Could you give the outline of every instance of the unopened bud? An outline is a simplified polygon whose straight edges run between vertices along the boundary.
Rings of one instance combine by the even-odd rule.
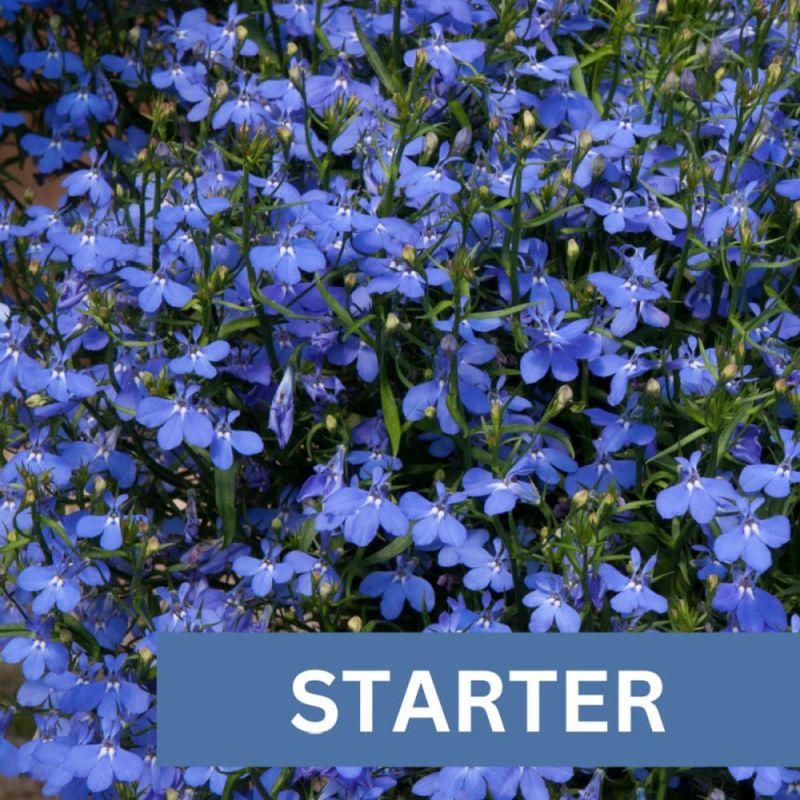
[[[423,69],[427,64],[427,54],[424,48],[418,48],[416,52],[415,61],[415,69]]]
[[[778,378],[774,384],[774,389],[777,394],[781,395],[785,395],[788,390],[788,386],[787,381],[783,378]]]
[[[509,29],[504,36],[504,45],[507,47],[511,47],[515,45],[518,40],[517,34],[513,29]]]
[[[248,31],[246,27],[242,25],[238,25],[235,30],[237,40],[241,43],[245,41],[248,37]]]
[[[724,381],[729,381],[736,377],[738,373],[738,366],[734,363],[728,363],[724,368],[722,372],[722,377]]]
[[[579,149],[583,152],[587,152],[591,148],[593,141],[593,137],[591,133],[587,130],[581,130],[578,137],[578,141]]]
[[[392,333],[398,328],[400,324],[400,320],[396,313],[390,312],[387,316],[384,324],[384,328],[387,333]]]
[[[334,433],[338,426],[338,422],[335,416],[331,414],[327,414],[325,418],[325,424],[326,430],[330,433]]]
[[[724,45],[719,37],[715,37],[711,42],[708,51],[710,62],[710,68],[712,72],[716,71],[721,65],[724,59]]]
[[[794,218],[796,222],[800,222],[800,200],[794,202],[792,207],[793,213]]]
[[[535,126],[535,117],[529,109],[525,109],[522,116],[523,128],[526,132],[533,130]]]
[[[49,18],[48,22],[50,29],[53,33],[58,33],[61,29],[62,21],[60,15],[54,14]]]
[[[472,142],[472,134],[470,128],[464,127],[459,130],[454,139],[452,152],[455,156],[464,156],[468,151]]]
[[[590,492],[586,489],[581,489],[572,496],[571,503],[573,508],[577,510],[583,508],[587,503],[590,497]]]
[[[356,633],[361,632],[363,628],[363,619],[359,616],[353,616],[348,619],[347,625],[349,631]]]
[[[283,523],[280,516],[274,516],[271,522],[271,529],[276,533],[280,533],[283,527]]]
[[[574,238],[570,238],[567,243],[567,262],[569,266],[574,265],[578,258],[581,252],[579,244]]]
[[[352,272],[348,272],[344,277],[343,283],[346,289],[351,290],[357,285],[358,277],[356,273]]]
[[[661,387],[657,379],[650,377],[645,386],[645,391],[648,396],[653,397],[660,397],[661,393]]]
[[[670,70],[663,81],[662,86],[664,93],[671,95],[675,93],[680,86],[680,78],[674,70]]]
[[[298,51],[298,47],[296,43],[292,41],[287,43],[285,50],[286,57],[290,59],[296,55]]]
[[[227,95],[229,91],[229,85],[225,80],[221,79],[216,82],[214,90],[214,98],[218,101],[224,100]]]
[[[451,358],[458,352],[458,342],[453,334],[448,333],[443,336],[440,343],[440,347],[445,355]]]
[[[424,414],[427,419],[432,420],[436,417],[437,410],[435,406],[429,406],[424,409]]]
[[[401,253],[403,260],[410,264],[414,263],[416,259],[416,251],[412,244],[406,244],[403,248]]]
[[[560,410],[570,405],[573,400],[573,390],[569,385],[564,384],[559,387],[556,397],[556,407]]]
[[[655,12],[657,17],[665,16],[668,12],[668,5],[667,0],[658,0]]]
[[[435,132],[430,131],[425,135],[423,153],[422,155],[423,159],[429,159],[433,157],[438,149],[439,139]]]
[[[593,180],[597,180],[601,178],[606,168],[606,158],[602,155],[597,155],[592,161],[591,168],[592,166],[592,176]]]

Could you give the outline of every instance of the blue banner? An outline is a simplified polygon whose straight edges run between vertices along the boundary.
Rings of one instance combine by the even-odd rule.
[[[339,765],[410,766],[724,766],[800,764],[800,741],[793,731],[800,714],[797,671],[800,660],[800,636],[791,634],[504,634],[497,635],[395,634],[233,634],[158,634],[158,764],[173,766],[316,766]]]

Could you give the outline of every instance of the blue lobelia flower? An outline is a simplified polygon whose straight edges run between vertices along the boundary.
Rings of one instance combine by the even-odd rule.
[[[462,480],[465,493],[469,496],[487,498],[484,504],[484,512],[490,516],[512,511],[518,502],[536,505],[540,502],[540,494],[530,480],[526,480],[535,470],[535,465],[530,456],[523,456],[514,463],[502,478],[495,478],[489,471],[479,467],[472,468],[466,472]]]
[[[771,549],[780,547],[789,541],[791,532],[789,520],[785,516],[777,515],[766,518],[759,518],[755,513],[766,501],[762,497],[751,501],[739,497],[730,513],[723,509],[716,517],[722,531],[714,542],[714,553],[722,562],[733,563],[740,558],[759,575],[772,565]]]
[[[28,680],[38,680],[47,671],[59,674],[64,672],[68,665],[68,654],[66,648],[60,643],[52,640],[52,624],[39,624],[34,625],[34,636],[12,638],[6,645],[2,652],[3,660],[8,663],[15,664],[22,662],[22,673]]]
[[[520,794],[524,800],[549,800],[552,794],[544,781],[548,781],[558,784],[567,783],[573,776],[573,769],[566,767],[514,767],[491,770],[488,776],[488,781],[494,800],[513,800]]]
[[[511,566],[508,551],[500,538],[496,537],[491,542],[492,551],[475,544],[466,544],[458,550],[460,562],[469,569],[464,578],[464,587],[474,591],[482,590],[491,585],[492,590],[499,593],[507,591],[513,588],[513,578],[510,570]]]
[[[108,550],[116,550],[121,546],[123,541],[121,529],[122,517],[121,508],[129,496],[124,494],[115,498],[110,492],[106,492],[104,498],[107,508],[107,513],[102,515],[89,515],[81,517],[76,526],[76,532],[79,538],[93,538],[99,536],[101,548]]]
[[[198,344],[202,331],[201,326],[197,325],[193,329],[191,342],[186,336],[179,332],[174,334],[176,340],[183,346],[184,354],[169,361],[169,368],[172,373],[177,375],[194,374],[206,378],[216,377],[217,371],[212,362],[218,362],[227,357],[231,348],[225,340],[219,340],[203,345]]]
[[[248,456],[257,454],[263,451],[264,445],[263,440],[254,432],[246,430],[238,430],[231,427],[241,413],[237,411],[230,411],[219,420],[214,429],[214,435],[210,450],[211,461],[218,469],[227,470],[233,463],[233,452]]]
[[[434,591],[428,581],[414,574],[417,564],[416,558],[407,562],[401,557],[397,557],[396,568],[393,572],[387,571],[372,572],[363,579],[358,590],[368,597],[381,597],[380,608],[385,619],[394,620],[400,615],[406,602],[416,611],[432,611],[435,601]]]
[[[140,756],[120,746],[120,724],[114,720],[102,720],[103,740],[96,744],[76,745],[68,752],[63,762],[66,770],[79,777],[86,778],[86,784],[89,790],[97,793],[102,792],[109,788],[115,780],[127,782],[135,782],[143,771],[143,762]]]
[[[529,384],[537,383],[549,370],[558,381],[572,381],[578,376],[577,360],[594,358],[599,352],[599,345],[596,339],[585,333],[592,321],[586,319],[580,319],[562,324],[565,312],[559,312],[550,317],[536,316],[537,328],[525,330],[530,337],[530,345],[520,362],[520,369],[523,381]]]
[[[468,40],[445,42],[443,27],[438,23],[432,23],[431,28],[431,38],[424,43],[421,48],[427,56],[427,62],[441,73],[445,81],[451,82],[456,78],[457,62],[475,63],[485,53],[485,43],[474,40]],[[417,59],[417,50],[408,50],[404,56],[404,61],[407,66],[413,67]]]
[[[379,526],[393,537],[406,535],[408,528],[408,520],[402,510],[389,497],[388,475],[384,475],[383,470],[378,466],[372,473],[372,487],[368,490],[359,488],[357,478],[352,485],[339,488],[323,501],[323,512],[331,517],[321,528],[318,522],[318,530],[326,530],[330,524],[344,525],[344,535],[346,540],[359,546],[366,546],[376,537]]]
[[[794,434],[790,429],[780,428],[779,433],[784,449],[783,458],[779,464],[748,464],[742,471],[739,482],[743,490],[748,493],[763,491],[772,498],[783,498],[789,495],[791,485],[800,483],[800,472],[793,468],[793,461],[800,457],[800,442],[794,440]]]
[[[649,611],[665,613],[668,607],[667,599],[650,589],[650,574],[654,567],[657,559],[656,555],[651,556],[642,568],[639,550],[634,547],[630,554],[632,569],[631,575],[624,575],[608,563],[600,564],[599,574],[608,589],[616,594],[611,600],[611,607],[620,614],[638,616]]]
[[[139,404],[136,415],[136,421],[148,428],[158,428],[157,441],[163,450],[172,450],[184,442],[197,447],[205,448],[212,444],[214,436],[214,430],[208,415],[200,412],[194,405],[192,397],[201,389],[198,385],[189,385],[185,387],[179,382],[177,386],[177,396],[173,399],[158,397],[146,397]]]
[[[728,613],[733,615],[739,628],[743,631],[757,633],[768,631],[784,632],[787,627],[786,613],[780,601],[772,595],[757,586],[755,577],[748,571],[735,571],[731,583],[719,583],[712,601],[712,607],[716,610]]]
[[[273,544],[267,539],[263,539],[260,544],[264,557],[260,559],[249,556],[240,556],[233,561],[233,570],[240,576],[251,579],[250,583],[254,596],[263,597],[271,592],[274,584],[280,585],[288,583],[294,575],[294,568],[290,562],[280,560],[282,548],[279,544]]]
[[[450,508],[466,500],[466,493],[449,491],[441,481],[436,481],[437,501],[431,501],[414,491],[404,493],[399,504],[401,509],[408,519],[414,521],[412,532],[414,542],[420,546],[426,546],[438,541],[444,544],[459,546],[466,540],[467,532],[463,524],[453,515]]]
[[[570,633],[579,631],[581,624],[579,613],[570,605],[569,593],[564,583],[562,576],[546,572],[540,572],[527,577],[526,584],[534,590],[523,597],[523,604],[534,609],[529,622],[529,631],[534,632],[544,632],[550,630],[554,622],[561,633]]]
[[[729,482],[720,478],[704,478],[699,475],[698,464],[702,456],[701,451],[696,451],[688,458],[676,457],[679,467],[680,483],[660,491],[656,498],[656,507],[661,517],[667,519],[682,516],[688,511],[696,522],[705,524],[711,522],[717,513],[718,505],[726,499],[735,500],[735,492]]]

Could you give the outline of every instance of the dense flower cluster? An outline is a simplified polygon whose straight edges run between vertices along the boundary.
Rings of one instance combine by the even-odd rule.
[[[445,769],[426,773],[375,768],[173,769],[155,765],[156,631],[401,630],[459,633],[622,631],[773,632],[799,628],[798,539],[790,530],[800,492],[799,105],[800,47],[797,0],[621,0],[613,4],[571,0],[299,0],[212,6],[2,0],[0,7],[0,134],[16,155],[62,193],[50,206],[6,172],[0,208],[3,295],[0,307],[0,559],[0,650],[25,676],[13,707],[0,707],[0,730],[35,732],[26,745],[0,739],[0,772],[33,776],[50,796],[167,800],[198,798],[376,798],[395,789],[441,800],[631,797],[706,796],[751,780],[760,795],[800,798],[800,773],[776,766],[702,770]]]

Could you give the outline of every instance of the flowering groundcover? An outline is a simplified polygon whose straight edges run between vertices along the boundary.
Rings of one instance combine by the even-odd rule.
[[[0,375],[3,501],[0,510],[0,649],[25,675],[14,706],[0,708],[0,732],[29,735],[26,745],[0,739],[0,772],[38,778],[46,795],[66,798],[364,798],[413,793],[441,800],[733,796],[800,797],[800,773],[778,765],[709,770],[497,769],[390,770],[374,767],[171,769],[154,764],[157,631],[423,631],[482,635],[514,631],[781,632],[798,628],[800,539],[791,532],[800,490],[798,318],[800,61],[797,2],[430,0],[248,2],[237,5],[74,0],[50,3],[3,0],[0,10],[0,129],[7,156],[2,165]],[[51,207],[13,176],[23,162],[61,192]],[[698,699],[723,665],[697,664]],[[747,725],[748,686],[736,702]]]

